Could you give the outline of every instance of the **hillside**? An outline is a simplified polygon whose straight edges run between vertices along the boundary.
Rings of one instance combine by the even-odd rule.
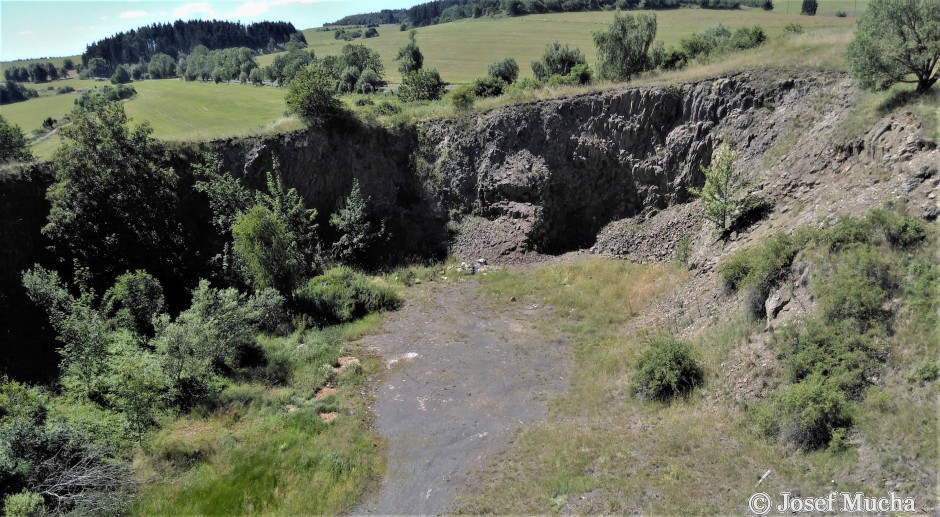
[[[584,52],[589,63],[594,63],[597,57],[592,34],[610,24],[615,12],[600,12],[557,13],[508,17],[470,19],[417,28],[417,40],[425,56],[426,66],[436,67],[445,81],[463,84],[486,74],[486,65],[505,57],[514,57],[519,64],[521,77],[532,77],[529,63],[538,59],[550,41],[555,40],[578,47]],[[848,30],[855,25],[854,17],[839,18],[834,15],[837,10],[851,9],[854,4],[846,0],[823,3],[818,14],[814,17],[800,16],[797,8],[786,14],[784,2],[770,12],[754,8],[726,11],[689,8],[655,11],[658,21],[657,39],[668,45],[677,44],[682,37],[720,23],[730,28],[755,25],[762,25],[770,37],[779,36],[787,24],[798,23],[808,30],[832,28]],[[386,65],[388,80],[396,84],[400,78],[393,60],[399,48],[407,42],[409,33],[400,31],[399,25],[383,25],[378,28],[380,37],[354,40],[377,50]],[[334,39],[333,32],[308,28],[303,32],[310,48],[317,55],[337,55],[347,42]],[[270,55],[259,58],[259,63],[269,63],[274,58]]]

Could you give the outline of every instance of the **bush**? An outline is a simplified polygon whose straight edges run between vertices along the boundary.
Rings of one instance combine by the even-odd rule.
[[[398,105],[384,100],[375,105],[374,112],[379,115],[394,115],[402,113],[402,108]]]
[[[475,97],[483,98],[494,97],[502,95],[507,84],[504,80],[486,76],[488,77],[478,78],[468,85],[471,89]]]
[[[718,271],[726,290],[735,291],[745,287],[752,289],[749,295],[748,312],[754,317],[764,317],[764,302],[772,289],[786,276],[798,249],[788,234],[777,234],[766,239],[762,244],[736,252],[719,266]]]
[[[846,399],[840,391],[817,375],[790,386],[768,403],[757,409],[756,418],[758,426],[765,435],[778,438],[783,442],[802,450],[814,450],[827,446],[836,432],[850,427],[853,421]]]
[[[854,244],[841,251],[834,257],[833,272],[829,277],[819,282],[817,286],[820,311],[822,316],[830,321],[839,321],[852,320],[862,332],[876,322],[886,320],[889,314],[883,307],[896,283],[890,266],[878,250],[867,244]]]
[[[396,309],[401,303],[401,298],[392,288],[379,284],[365,276],[346,267],[339,267],[328,270],[325,274],[310,279],[307,285],[295,293],[296,301],[300,310],[311,317],[319,325],[330,325],[352,321],[373,312]]]
[[[937,379],[940,374],[940,366],[936,359],[926,359],[919,364],[916,369],[909,373],[906,377],[907,381],[913,383],[922,383],[931,382]]]
[[[33,159],[28,143],[24,134],[18,125],[10,124],[0,113],[0,163],[19,162],[29,161]]]
[[[117,278],[115,285],[106,291],[102,300],[102,310],[104,317],[109,318],[116,327],[129,330],[140,336],[153,336],[152,318],[164,311],[164,301],[163,290],[158,280],[144,270],[138,270],[133,273],[128,272]]]
[[[775,344],[782,347],[789,381],[795,383],[815,375],[825,378],[833,386],[852,398],[860,396],[864,387],[868,384],[867,379],[873,375],[874,358],[883,354],[881,343],[885,335],[882,328],[874,328],[863,333],[849,322],[841,321],[827,321],[823,319],[811,319],[801,333],[790,327],[773,337]]]
[[[108,86],[104,86],[99,89],[85,91],[75,100],[75,104],[80,107],[87,110],[92,111],[99,109],[107,103],[123,100],[133,97],[137,93],[135,87],[128,85],[120,84],[114,87]]]
[[[38,97],[38,92],[34,89],[28,88],[15,81],[8,80],[1,84],[0,85],[0,105],[23,101]]]
[[[816,14],[818,6],[818,0],[803,0],[802,2],[800,15],[804,15],[813,16]]]
[[[4,500],[4,514],[9,517],[38,517],[45,516],[47,512],[44,506],[44,499],[40,494],[29,492],[23,492],[7,496]]]
[[[800,24],[790,23],[785,26],[783,31],[785,35],[799,34],[803,34],[803,29]]]
[[[587,64],[583,54],[579,49],[570,47],[569,45],[561,45],[556,39],[546,46],[545,51],[541,60],[532,63],[532,70],[538,80],[544,82],[554,75],[567,76],[576,65]]]
[[[77,91],[71,86],[66,85],[68,86],[59,87],[56,91],[57,94],[64,94],[71,93]]]
[[[131,82],[131,76],[126,67],[124,66],[118,66],[115,71],[110,80],[112,84],[125,84]]]
[[[501,80],[508,84],[514,83],[518,77],[519,67],[514,58],[509,57],[490,64],[487,70],[488,76],[492,78]]]
[[[444,96],[445,86],[436,69],[426,69],[422,68],[409,73],[402,78],[402,82],[397,91],[398,98],[403,102],[428,101],[437,100]]]
[[[303,259],[293,243],[295,239],[286,222],[265,206],[258,204],[247,211],[238,215],[232,229],[234,252],[244,270],[246,277],[256,289],[273,288],[286,295],[290,294],[300,280],[303,267]]]
[[[845,11],[841,11],[841,10],[836,12],[836,16],[842,18],[843,18],[847,17],[847,13]]]
[[[299,70],[288,86],[288,90],[285,96],[285,100],[289,112],[296,114],[307,123],[315,125],[329,122],[341,118],[345,113],[342,103],[335,97],[333,80],[320,67],[306,66]]]
[[[593,74],[588,64],[579,64],[572,69],[567,75],[555,75],[549,78],[548,85],[551,86],[573,86],[590,84]]]
[[[476,96],[472,85],[466,85],[457,89],[451,93],[451,102],[458,113],[466,113],[472,109]]]
[[[669,336],[659,336],[650,340],[649,346],[638,359],[633,378],[635,393],[642,399],[666,401],[676,396],[686,394],[703,381],[702,371],[693,358],[690,346],[686,343]]]

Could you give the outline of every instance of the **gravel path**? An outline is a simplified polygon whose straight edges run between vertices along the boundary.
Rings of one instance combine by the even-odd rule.
[[[563,342],[547,340],[533,327],[536,316],[544,316],[546,309],[515,304],[511,310],[495,310],[476,290],[475,281],[453,285],[424,285],[401,310],[389,315],[379,334],[365,338],[364,344],[386,360],[390,368],[377,388],[374,410],[376,430],[387,440],[388,469],[379,489],[356,508],[352,514],[438,514],[449,511],[458,489],[473,481],[473,473],[487,465],[498,451],[508,446],[519,428],[545,416],[547,398],[565,391],[567,385],[569,347]]]

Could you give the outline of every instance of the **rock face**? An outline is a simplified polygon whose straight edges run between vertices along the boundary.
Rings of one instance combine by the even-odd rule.
[[[688,199],[687,187],[702,184],[701,166],[708,164],[717,139],[744,116],[787,95],[802,95],[830,78],[768,80],[753,72],[685,85],[677,88],[646,87],[610,91],[491,110],[468,123],[449,121],[428,124],[421,131],[418,165],[420,175],[436,180],[437,196],[452,213],[477,215],[470,226],[473,234],[497,233],[480,231],[480,225],[508,230],[516,235],[499,249],[488,249],[496,255],[528,250],[556,253],[593,245],[599,230],[612,221],[628,217],[647,216]],[[493,248],[470,237],[470,243],[456,243],[465,248]]]

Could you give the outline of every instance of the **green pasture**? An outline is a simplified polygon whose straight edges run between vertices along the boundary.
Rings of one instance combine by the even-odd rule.
[[[612,10],[589,12],[540,14],[516,17],[466,19],[417,29],[417,41],[425,57],[425,67],[436,67],[444,80],[453,83],[464,83],[486,74],[487,64],[505,57],[513,57],[518,61],[522,77],[532,76],[530,63],[540,57],[547,43],[554,39],[581,48],[591,65],[597,60],[592,34],[608,26],[615,14]],[[785,26],[792,23],[800,24],[807,31],[825,28],[851,29],[854,25],[854,0],[836,0],[820,3],[818,14],[812,17],[799,15],[799,1],[791,0],[788,15],[786,2],[777,2],[774,10],[769,12],[754,8],[743,8],[739,10],[714,10],[691,8],[655,11],[658,24],[657,38],[669,47],[690,34],[720,23],[731,28],[761,24],[771,38],[782,33]],[[401,79],[394,59],[399,48],[406,43],[409,34],[397,25],[383,25],[378,28],[380,37],[354,40],[378,51],[385,65],[387,80],[395,84]],[[346,41],[334,39],[333,31],[309,29],[304,32],[310,48],[319,56],[339,54]],[[258,57],[259,64],[270,64],[276,54]],[[849,15],[844,18],[834,16],[840,9]],[[861,0],[858,4],[860,10],[867,0]]]

